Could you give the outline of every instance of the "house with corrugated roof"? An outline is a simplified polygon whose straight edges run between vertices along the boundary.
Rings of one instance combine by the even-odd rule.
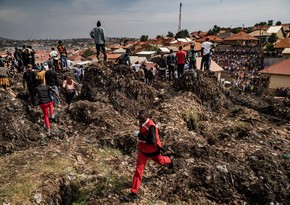
[[[247,46],[251,46],[258,45],[259,43],[259,39],[248,34],[243,31],[240,32],[235,34],[223,40],[224,44],[235,45]]]
[[[111,53],[118,54],[122,54],[126,53],[126,50],[122,48],[119,48],[115,50]]]
[[[283,26],[279,25],[281,26],[272,26],[266,31],[271,34],[273,33],[276,34],[279,39],[284,39],[285,36]]]
[[[265,76],[268,76],[270,81],[269,88],[274,89],[284,87],[290,87],[290,59],[286,59],[282,61],[265,68],[258,72]]]
[[[282,52],[282,59],[286,59],[290,58],[290,48],[285,48]]]
[[[268,41],[268,39],[271,35],[271,33],[268,33],[267,31],[260,29],[262,30],[256,30],[248,34],[259,39],[262,44],[267,43]]]
[[[213,35],[209,35],[209,36],[204,37],[197,40],[196,41],[196,42],[200,42],[201,43],[206,42],[204,41],[208,38],[211,42],[216,43],[222,43],[223,41],[224,40],[218,37]]]
[[[281,52],[286,48],[290,48],[290,38],[286,38],[278,40],[277,40],[276,44],[275,42],[274,48],[280,52]]]
[[[235,34],[231,33],[233,32],[228,31],[227,32],[218,34],[217,37],[221,38],[222,39],[228,38],[229,37]]]

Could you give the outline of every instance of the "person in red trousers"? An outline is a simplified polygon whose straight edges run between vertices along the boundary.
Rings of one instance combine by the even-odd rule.
[[[53,101],[50,96],[51,96],[50,94],[51,92],[56,93],[56,91],[51,87],[47,85],[42,84],[42,81],[38,80],[38,86],[35,90],[39,100],[38,104],[39,104],[41,109],[42,109],[44,115],[44,119],[47,133],[50,134],[50,124],[49,119],[54,120],[55,117],[54,112]],[[48,111],[49,109],[50,115],[49,117]]]
[[[162,147],[157,128],[155,124],[152,120],[148,118],[148,114],[146,110],[141,110],[138,115],[138,119],[140,124],[139,132],[134,133],[134,136],[136,136],[138,141],[137,148],[138,146],[138,154],[137,159],[136,170],[134,175],[131,189],[131,193],[125,197],[125,201],[133,201],[138,199],[138,192],[141,182],[146,163],[149,158],[154,161],[160,165],[165,165],[165,164],[169,165],[169,168],[173,168],[173,157],[163,156],[160,154],[160,150],[162,150]]]

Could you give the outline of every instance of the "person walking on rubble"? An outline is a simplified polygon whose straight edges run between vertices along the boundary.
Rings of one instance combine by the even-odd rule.
[[[169,81],[173,80],[175,79],[174,75],[175,69],[176,59],[174,55],[173,56],[173,51],[174,50],[170,49],[170,54],[167,55],[166,59],[166,63],[168,68],[169,76]]]
[[[169,165],[169,168],[173,168],[173,157],[163,156],[161,155],[160,150],[163,150],[159,136],[158,129],[153,121],[149,119],[148,114],[146,110],[141,110],[138,115],[138,119],[140,124],[139,132],[135,132],[134,135],[137,139],[138,143],[137,146],[139,151],[138,152],[136,170],[134,175],[131,189],[131,193],[127,195],[124,199],[126,201],[134,201],[138,199],[138,192],[147,160],[150,159],[154,161],[160,165]]]
[[[27,66],[27,71],[24,72],[23,77],[23,88],[25,89],[27,84],[27,86],[30,100],[33,106],[34,104],[35,106],[35,87],[37,86],[36,83],[36,74],[33,70],[32,72],[32,66],[33,65],[29,64]]]
[[[53,46],[51,49],[50,55],[49,53],[49,57],[53,60],[53,64],[55,71],[58,71],[58,67],[59,69],[58,64],[58,59],[59,61],[58,53]]]
[[[186,55],[186,59],[189,64],[189,69],[197,69],[196,62],[196,53],[201,51],[196,51],[195,48],[195,44],[191,44],[190,46],[190,50],[188,51]]]
[[[57,49],[59,53],[60,59],[60,65],[62,70],[67,69],[68,65],[67,67],[67,51],[65,45],[64,46],[61,40],[59,40],[58,43]]]
[[[69,76],[66,76],[66,80],[64,80],[62,86],[64,90],[65,88],[66,96],[66,102],[68,105],[68,110],[69,108],[69,107],[73,99],[76,94],[76,82],[72,80]]]
[[[100,56],[100,51],[101,49],[104,56],[104,61],[108,60],[107,59],[107,57],[105,45],[105,32],[103,28],[101,27],[101,23],[99,20],[97,23],[97,27],[94,28],[90,33],[91,38],[93,38],[95,42],[96,46],[96,55],[98,60],[100,60],[99,54]]]
[[[58,97],[59,98],[58,94],[56,92],[51,86],[46,85],[45,86],[39,78],[38,83],[39,85],[35,88],[35,92],[38,97],[39,101],[38,103],[43,112],[46,129],[47,133],[50,134],[50,120],[55,120],[55,116],[54,112],[53,101],[51,97],[52,93],[56,94]],[[48,112],[48,108],[49,110],[49,115]]]
[[[211,49],[214,48],[213,42],[212,44],[209,40],[209,38],[206,38],[205,42],[202,43],[201,46],[202,59],[201,64],[200,70],[202,71],[204,67],[204,71],[207,72],[210,70],[210,63],[211,59],[210,57]]]
[[[182,76],[184,72],[185,61],[186,55],[185,50],[184,52],[182,46],[179,46],[179,50],[176,54],[177,62],[177,68],[178,78]]]
[[[46,85],[48,85],[52,87],[55,91],[56,95],[59,95],[59,91],[58,86],[59,88],[59,83],[56,71],[52,70],[54,69],[54,66],[50,66],[49,70],[45,72],[45,79]],[[56,106],[61,107],[60,100],[60,99],[55,96],[54,93],[50,93],[51,97],[51,98],[54,102]]]

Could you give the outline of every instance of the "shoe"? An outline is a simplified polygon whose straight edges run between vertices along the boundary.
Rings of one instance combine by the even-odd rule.
[[[171,161],[168,167],[171,169],[175,168],[174,167],[174,157],[171,155],[170,157]]]
[[[139,198],[137,194],[132,192],[131,193],[124,197],[124,201],[129,202],[131,202],[135,201]]]

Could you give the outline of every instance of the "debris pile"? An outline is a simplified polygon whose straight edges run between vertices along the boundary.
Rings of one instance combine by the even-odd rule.
[[[287,119],[289,107],[287,101],[271,103],[252,96],[243,101],[243,96],[229,96],[215,80],[202,75],[197,76],[190,72],[186,73],[172,85],[165,81],[156,89],[134,79],[131,69],[126,66],[107,66],[99,64],[87,69],[79,98],[73,102],[69,110],[62,109],[56,110],[59,121],[52,125],[53,136],[49,137],[47,146],[39,147],[38,141],[42,138],[44,125],[41,110],[37,107],[29,106],[27,96],[17,85],[8,91],[0,90],[0,103],[2,110],[0,117],[0,153],[4,154],[16,150],[22,150],[23,153],[17,155],[20,161],[25,158],[25,164],[7,163],[12,172],[21,173],[22,168],[28,173],[27,169],[34,164],[34,159],[41,156],[43,162],[50,159],[53,163],[58,156],[61,160],[73,161],[72,166],[68,161],[67,172],[47,172],[43,172],[41,186],[31,194],[32,200],[48,204],[71,204],[78,201],[75,196],[81,197],[84,204],[120,204],[124,195],[129,194],[131,181],[135,169],[136,151],[136,140],[131,133],[138,128],[136,114],[140,108],[147,108],[159,128],[161,141],[167,151],[163,154],[171,154],[175,156],[175,166],[172,171],[166,167],[160,167],[149,160],[144,175],[140,191],[140,204],[164,203],[191,204],[266,204],[274,203],[290,204],[289,181],[290,167],[288,158],[283,157],[290,153],[289,139],[290,133],[290,125]],[[8,168],[3,165],[0,169],[0,184],[6,181],[2,174]],[[279,107],[279,115],[267,110],[268,106]],[[118,150],[118,154],[101,155],[112,148]],[[0,202],[4,201],[0,193]],[[96,155],[95,150],[100,150]]]
[[[200,71],[196,71],[192,70],[184,73],[179,80],[175,81],[174,85],[172,86],[174,87],[176,91],[190,91],[196,94],[199,99],[204,103],[207,104],[208,108],[213,111],[217,111],[221,109],[222,108],[227,107],[229,103],[229,101],[226,97],[225,93],[226,93],[224,89],[222,89],[217,81],[213,78],[207,78],[200,76],[202,75]]]
[[[95,102],[98,101],[112,104],[117,111],[131,113],[137,113],[139,109],[144,108],[151,108],[156,100],[156,90],[149,86],[139,81],[134,79],[134,75],[132,70],[129,66],[121,65],[116,66],[111,68],[100,65],[96,67],[91,67],[87,69],[82,88],[81,95],[82,99],[91,101]]]

